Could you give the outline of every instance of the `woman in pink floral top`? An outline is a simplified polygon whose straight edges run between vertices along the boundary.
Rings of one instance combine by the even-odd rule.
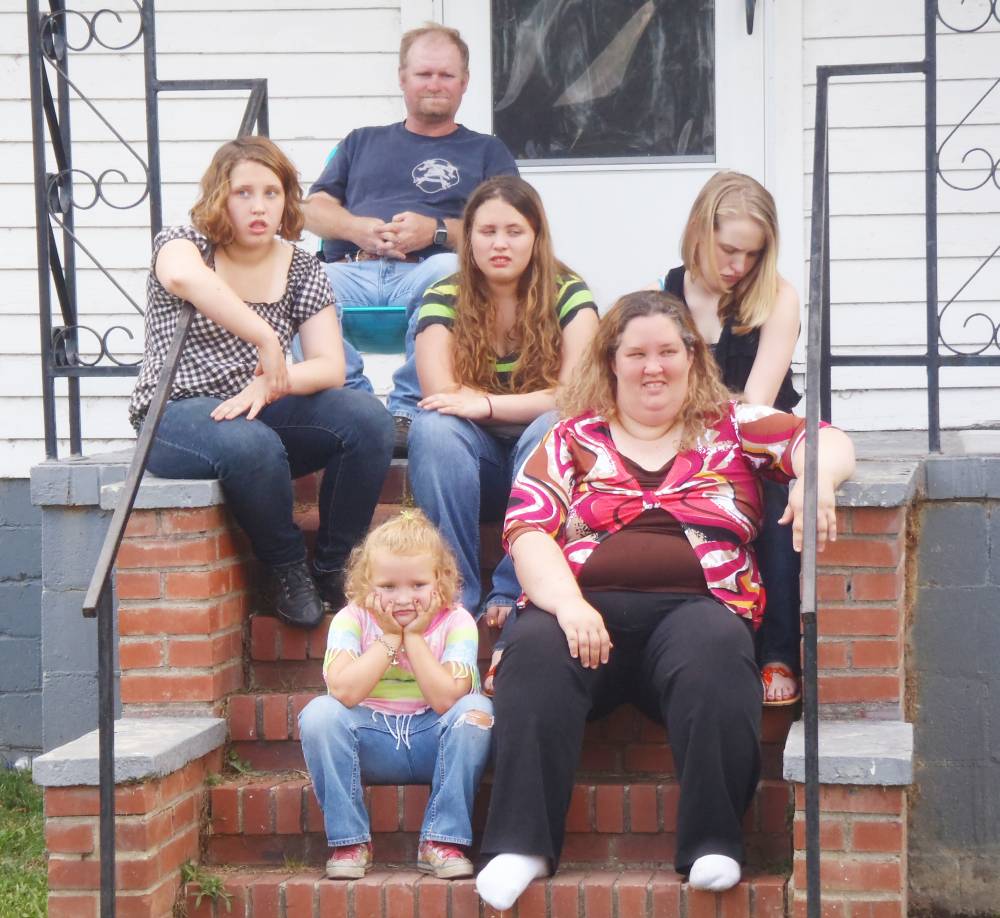
[[[482,853],[493,856],[476,881],[481,898],[497,909],[509,908],[532,880],[557,868],[585,721],[629,701],[667,727],[680,786],[675,866],[695,888],[722,892],[739,882],[743,857],[741,822],[759,780],[761,685],[751,634],[764,612],[765,598],[752,548],[761,520],[760,475],[787,481],[800,476],[804,462],[804,423],[790,414],[731,401],[706,346],[681,303],[665,293],[646,291],[623,297],[602,320],[580,374],[564,398],[566,415],[523,465],[512,490],[503,536],[524,589],[523,606],[497,673],[495,709],[495,776]],[[836,537],[835,490],[853,469],[853,448],[844,433],[826,426],[819,434],[818,545]],[[782,522],[791,525],[797,550],[802,542],[802,485],[795,483]]]

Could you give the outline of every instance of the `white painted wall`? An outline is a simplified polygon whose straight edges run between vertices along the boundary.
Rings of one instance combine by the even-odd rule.
[[[401,30],[442,12],[441,0],[296,0],[293,10],[270,0],[160,0],[157,23],[160,77],[268,77],[272,135],[297,162],[306,185],[317,175],[331,145],[357,124],[389,122],[403,114],[396,83],[396,53]],[[857,80],[837,87],[832,96],[832,156],[834,345],[839,349],[918,348],[923,344],[922,83],[916,78]],[[24,8],[18,0],[0,0],[0,340],[0,477],[25,476],[31,464],[43,458],[31,154]],[[806,211],[802,224],[785,217],[785,236],[799,237],[807,253],[815,66],[819,64],[921,57],[922,5],[914,0],[837,0],[767,0],[772,61],[768,135],[774,155],[768,181],[782,200]],[[183,221],[194,196],[195,184],[213,149],[234,132],[243,110],[243,94],[164,96],[161,109],[165,223]],[[918,370],[838,370],[834,420],[851,429],[892,429],[924,426],[923,380]],[[944,302],[1000,240],[1000,191],[991,186],[976,194],[940,189],[941,295]],[[144,144],[141,55],[137,46],[123,54],[100,51],[73,58],[73,76],[131,143]],[[986,35],[940,38],[939,122],[955,123],[1000,73],[1000,25]],[[117,212],[102,208],[77,216],[85,241],[140,304],[148,258],[147,209]],[[943,422],[952,427],[1000,420],[996,371],[973,368],[943,375]],[[84,382],[84,424],[87,453],[120,445],[132,436],[124,415],[131,379]],[[142,320],[82,258],[80,301],[82,320],[106,328],[112,316],[137,334],[131,344],[121,335],[119,353],[138,355]],[[138,167],[81,104],[74,104],[75,165],[96,171],[119,165],[134,182]],[[957,137],[959,153],[980,142],[997,152],[1000,98],[997,90]],[[965,291],[989,314],[999,319],[1000,260]],[[105,5],[124,11],[124,25],[101,32],[111,41],[131,38],[136,22],[124,0]],[[393,358],[376,358],[369,364],[380,387],[387,385]],[[964,330],[949,317],[946,325],[954,341],[978,341],[975,324]],[[789,72],[789,62],[801,62],[801,84]],[[134,186],[108,192],[123,201]],[[795,283],[805,291],[806,269]],[[802,192],[793,187],[803,169]]]
[[[847,353],[885,352],[914,353],[925,349],[923,80],[917,74],[897,77],[838,79],[830,99],[832,341],[836,351]],[[923,55],[923,4],[912,0],[837,0],[806,0],[803,13],[804,235],[808,255],[816,65],[922,59]],[[834,371],[834,421],[853,429],[894,429],[926,425],[926,375],[918,368],[844,368]],[[939,300],[944,304],[1000,242],[1000,189],[991,184],[977,192],[955,192],[939,181]],[[938,26],[938,144],[1000,75],[1000,24],[995,22],[985,33],[962,36]],[[1000,423],[1000,370],[975,367],[942,373],[942,425],[956,427]],[[1000,321],[1000,259],[995,259],[963,293],[964,304],[951,306],[941,322],[945,339],[964,352],[983,348],[992,332],[982,321],[962,325],[970,314],[981,311]],[[961,170],[949,177],[971,184],[984,178],[981,159],[960,163],[963,152],[980,144],[999,156],[1000,88],[996,89],[942,151],[942,167]],[[942,0],[941,10],[956,23],[968,27],[986,4]]]

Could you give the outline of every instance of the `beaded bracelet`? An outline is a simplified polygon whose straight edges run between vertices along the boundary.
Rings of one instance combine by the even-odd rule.
[[[393,648],[382,636],[376,638],[377,642],[381,644],[386,650],[389,660],[390,665],[397,666],[399,665],[398,655],[399,647]]]

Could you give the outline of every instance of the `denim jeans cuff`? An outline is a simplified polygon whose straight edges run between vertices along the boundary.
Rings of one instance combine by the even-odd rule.
[[[469,847],[472,843],[472,836],[464,837],[451,836],[438,833],[429,832],[420,836],[419,842],[432,841]]]
[[[328,840],[328,847],[342,847],[356,844],[371,843],[371,833],[349,837],[341,840]]]

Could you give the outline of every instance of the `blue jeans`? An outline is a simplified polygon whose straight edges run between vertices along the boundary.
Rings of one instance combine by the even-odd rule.
[[[405,340],[405,363],[393,374],[393,388],[387,401],[391,415],[413,418],[418,411],[417,404],[421,395],[413,354],[418,307],[426,289],[458,269],[457,255],[445,253],[431,256],[418,263],[408,263],[393,259],[382,259],[359,262],[332,262],[324,266],[337,303],[338,319],[344,306],[405,305],[409,319]],[[371,384],[364,374],[363,360],[355,348],[345,340],[346,386],[368,392],[373,392]]]
[[[480,606],[480,522],[502,519],[505,513],[513,477],[558,418],[554,410],[535,419],[517,439],[498,436],[472,421],[431,411],[420,411],[413,421],[409,436],[409,476],[415,502],[439,528],[456,556],[462,581],[462,604],[476,616]],[[505,556],[492,574],[492,590],[485,604],[512,605],[521,592],[510,556]]]
[[[764,478],[763,482],[764,516],[761,531],[754,545],[766,594],[765,614],[757,635],[758,659],[761,666],[773,662],[780,662],[789,666],[797,675],[800,671],[800,554],[793,549],[791,525],[778,525],[777,521],[783,512],[788,500],[788,486]]]
[[[420,840],[432,840],[467,846],[472,842],[471,818],[474,796],[490,754],[492,728],[471,722],[465,715],[479,710],[492,718],[491,700],[475,693],[461,697],[443,716],[430,709],[407,720],[406,716],[384,715],[360,704],[350,709],[329,694],[315,698],[299,714],[302,749],[323,816],[329,846],[341,846],[371,841],[370,823],[364,804],[362,784],[430,784],[431,790],[420,833]]]
[[[391,458],[393,435],[391,418],[378,400],[366,393],[344,389],[328,389],[306,396],[287,395],[263,409],[255,420],[249,421],[243,416],[217,423],[209,414],[222,400],[207,396],[168,402],[150,453],[148,467],[153,474],[166,478],[219,478],[229,510],[247,534],[258,559],[271,566],[300,562],[307,556],[303,536],[293,520],[293,478],[323,469],[324,473],[318,500],[319,519],[314,562],[320,571],[342,570],[352,546],[367,532]]]

